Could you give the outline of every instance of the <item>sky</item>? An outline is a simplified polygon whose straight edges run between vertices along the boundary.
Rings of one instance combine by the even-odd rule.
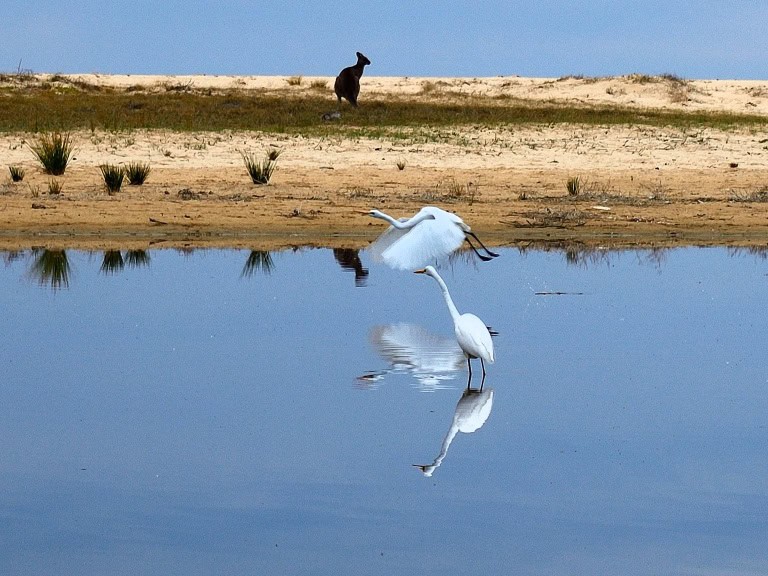
[[[347,0],[286,0],[254,3],[243,0],[117,0],[111,1],[75,0],[65,3],[42,0],[3,0],[0,12],[0,72],[26,71],[60,73],[257,75],[336,75],[341,68],[355,63],[355,51],[362,51],[372,62],[365,74],[380,76],[508,76],[560,77],[569,75],[602,76],[629,74],[671,74],[690,79],[768,79],[768,3],[762,0],[698,1],[658,0],[562,0],[455,0],[447,1]]]

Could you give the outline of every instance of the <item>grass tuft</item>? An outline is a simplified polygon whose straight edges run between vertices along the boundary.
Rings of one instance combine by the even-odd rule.
[[[584,182],[582,178],[578,176],[568,178],[566,184],[566,188],[569,196],[575,197],[580,195],[584,188]]]
[[[74,150],[71,135],[56,132],[41,135],[35,143],[29,146],[42,166],[45,173],[52,175],[63,175]]]
[[[13,182],[21,182],[24,178],[26,174],[25,169],[19,166],[13,165],[9,166],[9,170],[11,178]]]
[[[100,168],[107,191],[110,195],[120,191],[125,174],[125,169],[121,166],[109,164],[102,164]]]
[[[263,185],[268,183],[276,167],[276,159],[280,152],[272,149],[263,160],[259,160],[253,155],[241,151],[241,155],[251,179],[254,184]],[[276,156],[273,152],[277,152]]]
[[[129,185],[133,185],[138,186],[143,185],[148,177],[151,170],[149,163],[137,162],[129,162],[125,168],[125,176],[127,177]]]
[[[48,183],[48,195],[57,195],[61,194],[63,187],[63,183],[57,180],[51,179]]]

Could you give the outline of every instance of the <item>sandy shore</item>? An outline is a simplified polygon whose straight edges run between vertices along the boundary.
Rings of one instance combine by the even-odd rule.
[[[74,133],[76,154],[64,177],[61,195],[48,195],[50,177],[41,172],[29,149],[33,134],[0,135],[0,249],[45,245],[103,248],[156,244],[267,247],[298,245],[363,247],[385,226],[360,213],[375,207],[402,217],[429,203],[455,211],[493,244],[508,245],[522,242],[573,240],[598,243],[651,244],[768,244],[768,133],[747,129],[720,130],[616,126],[594,127],[557,125],[491,129],[475,127],[451,128],[428,142],[317,138],[264,135],[255,132],[177,133],[154,131]],[[572,103],[612,104],[642,108],[724,111],[768,116],[768,83],[740,81],[639,82],[632,77],[597,79],[539,79],[508,77],[478,79],[364,78],[361,99],[382,97],[425,98],[452,91]],[[118,87],[190,84],[197,88],[288,89],[287,77],[156,77],[87,75],[78,79]],[[153,170],[142,187],[128,186],[112,197],[103,190],[99,164],[149,161]],[[283,149],[270,185],[253,186],[242,164],[241,150],[260,152],[272,147]],[[28,174],[20,184],[9,181],[9,165],[23,166]],[[565,182],[575,176],[581,180],[581,194],[569,197]],[[307,77],[294,89],[303,91],[315,79]]]

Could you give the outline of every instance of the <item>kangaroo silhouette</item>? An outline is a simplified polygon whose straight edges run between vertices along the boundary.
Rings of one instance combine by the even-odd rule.
[[[353,66],[347,67],[342,70],[336,78],[334,86],[334,90],[340,105],[341,99],[344,98],[354,107],[358,107],[357,99],[360,89],[360,77],[363,75],[364,67],[371,64],[370,60],[361,53],[356,51],[357,63]]]

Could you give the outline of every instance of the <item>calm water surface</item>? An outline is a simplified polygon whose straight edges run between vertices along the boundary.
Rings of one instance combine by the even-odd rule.
[[[465,394],[466,368],[453,339],[450,318],[433,279],[392,271],[343,252],[304,250],[268,254],[231,251],[120,253],[6,253],[0,268],[0,307],[3,319],[0,389],[0,573],[17,575],[384,574],[768,574],[768,370],[766,366],[768,259],[731,249],[690,249],[657,252],[598,252],[590,254],[507,250],[492,263],[459,260],[441,270],[460,310],[474,312],[495,329],[496,364],[490,365],[482,393]]]

